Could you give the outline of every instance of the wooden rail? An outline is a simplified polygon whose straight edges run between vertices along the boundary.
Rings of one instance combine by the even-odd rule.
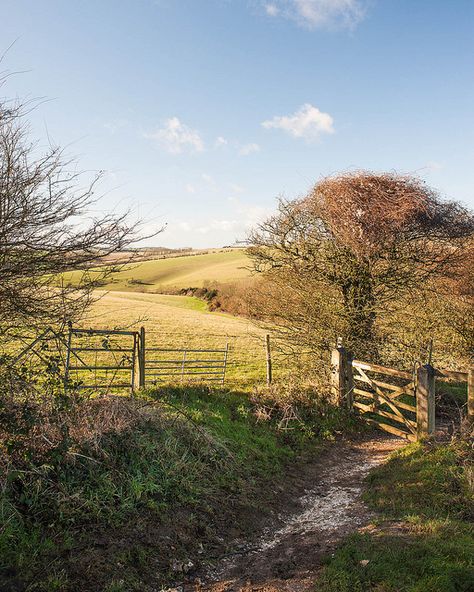
[[[457,371],[436,369],[429,365],[419,366],[414,374],[408,372],[356,359],[344,347],[337,347],[332,351],[331,360],[333,398],[335,402],[358,410],[368,422],[378,426],[379,428],[410,440],[426,437],[435,432],[435,389],[436,381],[451,382],[468,382],[467,419],[474,424],[474,367],[466,371]],[[380,380],[379,375],[396,378],[399,384],[393,384],[387,380]],[[402,428],[383,422],[381,418],[399,424]],[[402,380],[408,382],[401,386]],[[355,383],[362,383],[356,387]]]
[[[468,382],[468,372],[443,370],[435,369],[435,374],[436,380],[444,382]]]
[[[406,372],[383,366],[365,362],[358,360],[352,360],[352,366],[364,370],[372,371],[377,373],[400,378],[408,379],[412,379],[412,374]]]

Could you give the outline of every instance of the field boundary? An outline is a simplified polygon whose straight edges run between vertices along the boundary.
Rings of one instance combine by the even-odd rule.
[[[98,329],[78,328],[69,323],[67,332],[57,332],[49,327],[30,342],[9,364],[13,368],[25,363],[27,356],[39,359],[50,374],[59,375],[64,383],[65,390],[97,390],[127,389],[131,392],[150,385],[156,385],[162,382],[186,381],[217,382],[224,386],[230,349],[228,341],[223,348],[167,348],[147,345],[146,330],[144,326],[138,330]]]
[[[438,369],[429,364],[416,364],[411,372],[405,371],[355,359],[349,351],[343,347],[338,347],[332,350],[331,361],[331,384],[333,400],[337,405],[345,406],[351,411],[355,410],[364,420],[382,430],[412,442],[431,436],[436,432],[436,381],[466,382],[468,391],[467,404],[467,420],[474,424],[474,366],[465,371],[451,371]]]

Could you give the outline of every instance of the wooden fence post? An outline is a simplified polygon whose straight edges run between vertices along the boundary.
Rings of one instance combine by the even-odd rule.
[[[72,339],[72,322],[69,320],[67,324],[68,326],[68,333],[66,349],[65,374],[64,372],[64,386],[65,392],[68,388],[69,376],[69,372],[71,355]]]
[[[468,421],[472,424],[474,424],[474,366],[471,366],[468,370],[468,394],[467,409],[467,413]]]
[[[139,352],[138,346],[139,342],[139,334],[135,333],[133,336],[133,345],[132,358],[131,365],[132,363],[131,376],[131,395],[135,392],[137,385],[137,363]]]
[[[267,385],[270,386],[272,382],[272,363],[271,356],[270,339],[270,335],[266,334],[265,338],[266,360],[266,371]]]
[[[345,361],[345,401],[348,409],[351,411],[353,410],[354,393],[354,375],[352,363],[353,359],[353,354],[346,350]]]
[[[229,350],[229,342],[227,342],[224,356],[223,364],[222,381],[222,385],[224,385],[225,380],[227,363]]]
[[[435,373],[434,368],[428,364],[418,368],[417,373],[416,402],[416,407],[417,435],[418,439],[430,436],[434,433],[435,429]]]
[[[145,388],[145,327],[140,327],[139,344],[138,353],[139,375],[139,388]]]
[[[345,403],[351,410],[353,395],[353,379],[352,356],[344,347],[340,346],[332,350],[331,359],[331,390],[333,403],[337,405],[342,405]]]

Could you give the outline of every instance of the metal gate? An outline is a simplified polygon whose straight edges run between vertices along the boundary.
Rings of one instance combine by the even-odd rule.
[[[107,391],[126,388],[132,391],[138,386],[137,360],[138,356],[139,333],[135,331],[88,329],[74,328],[70,325],[67,340],[66,360],[65,369],[65,388],[102,390]]]
[[[181,382],[188,381],[217,381],[224,385],[228,358],[229,346],[228,342],[224,349],[181,349],[150,347],[146,347],[145,351],[144,362],[145,386],[149,384],[156,384],[160,382],[169,382],[177,380]]]

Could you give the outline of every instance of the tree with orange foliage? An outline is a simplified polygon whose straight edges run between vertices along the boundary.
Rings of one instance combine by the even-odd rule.
[[[461,270],[467,247],[474,235],[474,214],[459,203],[444,201],[437,192],[415,177],[391,173],[378,174],[363,171],[324,178],[304,198],[292,201],[280,200],[278,213],[261,224],[250,236],[248,252],[253,261],[255,271],[268,280],[269,298],[259,299],[260,314],[280,327],[289,339],[309,346],[312,332],[308,330],[308,323],[320,325],[321,345],[326,346],[324,335],[332,342],[336,334],[342,336],[348,346],[358,353],[376,357],[378,338],[375,321],[389,311],[393,302],[428,291],[435,278],[446,277],[455,269]]]

